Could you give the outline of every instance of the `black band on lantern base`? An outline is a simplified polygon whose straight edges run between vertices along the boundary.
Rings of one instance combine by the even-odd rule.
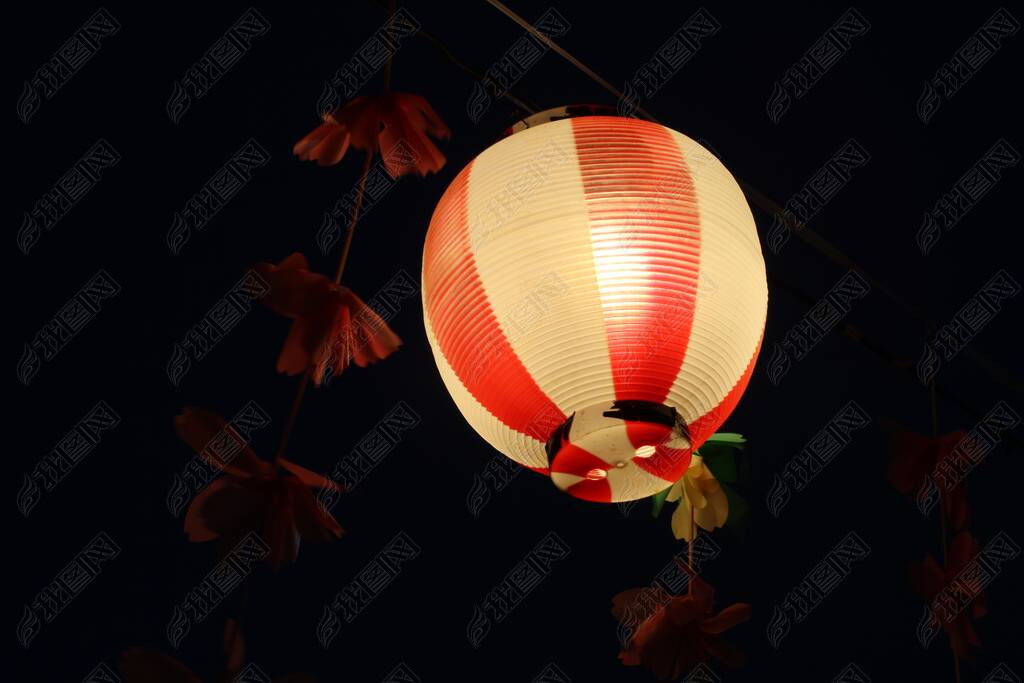
[[[626,401],[616,401],[612,404],[612,408],[603,413],[604,417],[617,418],[627,421],[650,422],[671,427],[675,427],[678,420],[678,414],[675,408],[647,401],[628,400]],[[686,423],[682,423],[684,430]]]
[[[611,406],[601,412],[602,417],[632,422],[643,422],[663,425],[671,428],[677,438],[681,437],[690,443],[690,434],[686,423],[675,408],[649,401],[632,400],[614,401]],[[576,413],[574,411],[566,421],[552,433],[545,447],[550,467],[560,449],[567,443]]]
[[[549,468],[555,456],[564,443],[568,442],[569,434],[575,415],[575,412],[569,416],[567,420],[560,425],[551,435],[545,446],[548,459]]]

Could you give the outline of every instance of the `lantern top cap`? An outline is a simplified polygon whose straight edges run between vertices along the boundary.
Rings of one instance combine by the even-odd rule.
[[[607,105],[593,104],[576,104],[557,107],[538,112],[522,119],[503,131],[502,138],[508,137],[529,128],[564,119],[588,116],[620,116],[615,108]]]

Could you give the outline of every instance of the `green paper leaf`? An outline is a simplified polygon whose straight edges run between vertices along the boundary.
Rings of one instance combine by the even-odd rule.
[[[709,449],[702,447],[698,453],[702,458],[705,465],[719,482],[728,483],[736,483],[738,479],[737,459],[735,453],[726,448],[713,448]]]
[[[705,459],[725,456],[734,457],[740,452],[735,447],[724,444],[709,444],[705,443],[696,451],[698,455]]]
[[[743,435],[737,433],[719,432],[710,436],[705,442],[737,444],[745,444],[747,441]]]
[[[651,497],[653,505],[652,508],[652,516],[656,518],[658,517],[662,509],[668,493],[671,487],[669,487]]]

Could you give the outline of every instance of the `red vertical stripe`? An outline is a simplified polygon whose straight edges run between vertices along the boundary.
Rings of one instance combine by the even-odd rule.
[[[646,458],[635,457],[632,462],[638,467],[648,473],[674,483],[685,474],[691,459],[691,449],[678,449],[667,446],[673,436],[672,429],[665,425],[640,422],[626,422],[627,434],[635,449],[648,444],[655,446],[655,454]]]
[[[612,497],[611,486],[607,479],[599,479],[597,480],[584,480],[570,486],[567,491],[575,497],[592,502],[607,503],[611,503]]]
[[[637,120],[608,117],[587,117],[571,119],[584,188],[617,400],[664,402],[681,366],[688,343],[696,299],[700,248],[699,217],[693,181],[675,138],[662,126]]]
[[[607,472],[614,467],[592,453],[572,443],[566,443],[559,450],[556,458],[552,465],[552,472],[562,472],[584,477],[592,470],[599,470]],[[566,490],[576,497],[594,502],[610,502],[612,494],[611,486],[606,477],[595,479],[585,479],[569,486]]]
[[[468,208],[468,196],[472,163],[456,177],[441,200],[427,235],[424,253],[424,287],[427,312],[441,351],[460,380],[473,397],[501,422],[510,428],[543,442],[567,418],[540,388],[519,359],[502,330],[488,300],[480,278],[470,244]]]

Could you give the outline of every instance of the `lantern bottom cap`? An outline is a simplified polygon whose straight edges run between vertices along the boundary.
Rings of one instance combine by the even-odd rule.
[[[649,401],[616,401],[591,406],[575,411],[565,423],[554,432],[547,444],[551,479],[558,488],[576,497],[597,502],[622,502],[650,496],[664,489],[676,480],[675,473],[685,471],[690,459],[690,440],[684,423],[673,408]]]

